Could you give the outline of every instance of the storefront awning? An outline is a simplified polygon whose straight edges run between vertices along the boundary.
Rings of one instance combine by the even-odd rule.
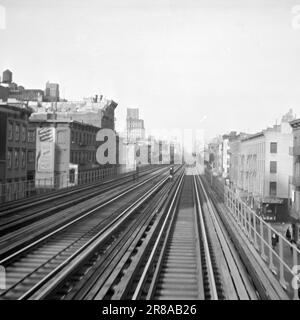
[[[281,204],[283,203],[283,199],[277,198],[276,198],[267,197],[263,199],[262,202],[262,203],[275,204]]]

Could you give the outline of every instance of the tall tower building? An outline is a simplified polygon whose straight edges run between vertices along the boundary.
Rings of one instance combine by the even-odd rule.
[[[127,119],[139,119],[139,109],[137,108],[127,108]]]
[[[137,108],[127,108],[127,139],[128,143],[132,143],[136,142],[140,140],[144,140],[145,139],[145,135],[144,120],[140,119],[139,118],[139,109]]]
[[[11,71],[9,70],[5,70],[3,73],[2,82],[5,83],[12,83],[12,77],[13,75]]]
[[[45,95],[45,100],[49,102],[58,102],[59,100],[59,84],[47,82],[46,84]]]

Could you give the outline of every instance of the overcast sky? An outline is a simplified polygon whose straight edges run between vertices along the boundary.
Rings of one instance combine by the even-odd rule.
[[[207,137],[225,133],[231,130],[255,132],[275,123],[291,106],[300,118],[300,29],[291,24],[296,13],[292,13],[292,8],[300,4],[300,0],[223,0],[85,0],[0,0],[0,4],[5,8],[5,28],[0,29],[0,70],[11,69],[14,74],[14,81],[28,88],[44,88],[46,81],[59,82],[63,96],[70,100],[101,93],[119,103],[117,110],[117,129],[125,128],[126,107],[138,107],[147,128],[184,129],[204,128]]]

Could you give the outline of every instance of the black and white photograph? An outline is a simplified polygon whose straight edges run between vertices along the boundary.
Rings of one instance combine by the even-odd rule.
[[[0,0],[0,308],[8,300],[90,300],[98,319],[120,317],[201,317],[201,307],[209,300],[283,300],[296,301],[300,299],[300,0]],[[63,307],[71,306],[64,302],[58,302]]]

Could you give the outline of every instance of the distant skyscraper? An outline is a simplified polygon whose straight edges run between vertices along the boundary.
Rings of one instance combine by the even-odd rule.
[[[129,143],[133,143],[140,140],[144,140],[145,138],[144,120],[140,119],[139,118],[139,109],[135,108],[136,109],[128,108],[127,109],[127,140]]]
[[[3,73],[3,77],[2,82],[5,83],[11,83],[12,81],[12,75],[13,75],[11,71],[9,70],[5,70]]]
[[[58,102],[59,100],[59,84],[47,82],[46,85],[45,96],[45,100],[49,102]]]
[[[127,108],[127,119],[139,119],[139,109],[137,108]]]

